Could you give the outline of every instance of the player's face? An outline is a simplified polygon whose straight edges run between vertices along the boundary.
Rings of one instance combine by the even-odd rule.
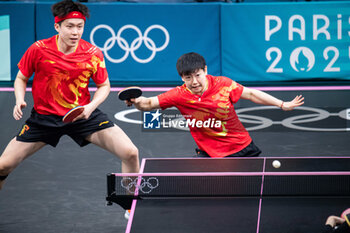
[[[63,46],[67,46],[68,48],[73,47],[75,48],[77,45],[82,36],[84,29],[84,25],[85,21],[83,19],[73,18],[71,19],[67,19],[63,21],[59,26],[59,24],[55,24],[55,28],[59,35],[59,41]]]
[[[205,90],[207,81],[206,77],[207,73],[207,67],[204,68],[206,69],[200,69],[189,75],[184,75],[183,74],[182,79],[186,85],[186,86],[193,94],[202,95]]]

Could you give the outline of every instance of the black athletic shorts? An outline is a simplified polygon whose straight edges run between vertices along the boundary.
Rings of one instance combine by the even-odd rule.
[[[56,147],[60,139],[63,135],[67,135],[70,137],[78,144],[82,147],[90,143],[86,139],[86,137],[97,131],[108,128],[114,126],[114,123],[110,121],[107,115],[98,109],[95,110],[87,120],[83,119],[70,123],[64,123],[62,120],[63,116],[51,115],[43,115],[36,112],[33,107],[30,118],[26,121],[22,128],[16,137],[17,141],[28,142],[37,142],[41,141],[54,147]]]
[[[226,156],[224,157],[253,157],[258,156],[261,152],[261,151],[252,141],[249,145],[240,151],[236,153]],[[196,149],[196,156],[194,157],[210,157],[206,152],[197,148]]]

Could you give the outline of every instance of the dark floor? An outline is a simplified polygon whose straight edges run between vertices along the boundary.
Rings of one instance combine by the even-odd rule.
[[[120,172],[120,161],[101,149],[91,145],[81,148],[74,143],[70,138],[64,136],[56,148],[47,146],[25,161],[8,177],[7,182],[0,194],[0,233],[98,233],[120,233],[125,231],[127,221],[123,217],[123,210],[117,206],[105,206],[106,186],[106,174],[110,172]],[[349,133],[345,131],[336,132],[321,130],[326,128],[341,129],[350,128],[346,120],[340,120],[335,116],[337,122],[323,121],[307,123],[307,127],[322,129],[318,131],[306,131],[287,128],[280,126],[278,122],[291,116],[272,113],[274,117],[283,119],[274,119],[274,125],[270,128],[251,132],[252,139],[263,151],[262,156],[270,157],[303,156],[346,156],[350,155]],[[117,99],[117,95],[114,91],[103,104],[100,109],[107,113],[129,136],[139,149],[140,158],[191,157],[194,153],[195,144],[189,132],[146,132],[141,130],[141,125],[122,122],[113,117],[117,112],[130,109]],[[303,94],[305,98],[305,106],[327,110],[333,117],[338,111],[349,108],[350,91],[301,91],[271,92],[274,96],[288,100],[299,94]],[[1,122],[0,148],[2,152],[9,141],[19,130],[24,120],[15,121],[12,116],[12,111],[15,100],[12,92],[0,92],[0,104],[2,108],[0,115]],[[257,106],[246,101],[238,101],[236,109]],[[28,117],[32,106],[31,93],[27,93],[28,104],[24,118]],[[152,96],[159,93],[146,91],[145,96]],[[140,119],[141,113],[136,113],[129,116]],[[305,110],[297,114],[316,114]],[[263,111],[248,113],[255,115]]]

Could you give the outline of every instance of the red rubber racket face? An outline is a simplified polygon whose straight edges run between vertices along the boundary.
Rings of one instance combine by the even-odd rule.
[[[76,107],[72,109],[64,115],[63,119],[62,120],[63,122],[67,123],[71,122],[84,111],[84,107],[80,106]]]
[[[129,100],[133,98],[137,98],[141,96],[142,95],[142,91],[140,87],[138,87],[132,86],[134,87],[129,87],[124,89],[120,91],[119,91],[118,95],[119,99],[125,101],[125,100]]]
[[[345,210],[344,210],[342,214],[341,213],[341,218],[345,219],[346,214],[347,215],[350,215],[350,208],[349,208]]]

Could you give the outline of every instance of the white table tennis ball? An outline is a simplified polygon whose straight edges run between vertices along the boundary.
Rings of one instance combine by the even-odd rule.
[[[280,168],[281,164],[280,161],[276,160],[275,159],[272,163],[273,167],[276,168]]]

